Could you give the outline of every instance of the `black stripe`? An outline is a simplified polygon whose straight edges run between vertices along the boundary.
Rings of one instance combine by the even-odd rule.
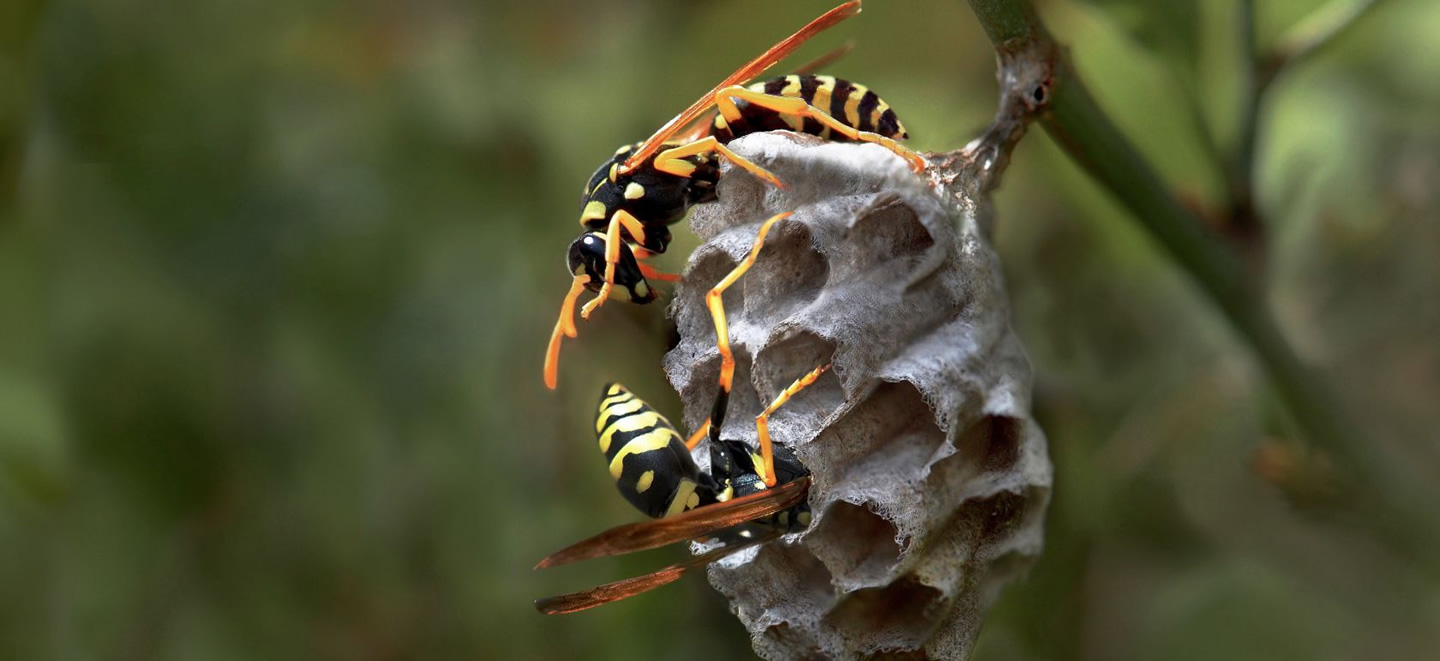
[[[870,118],[874,111],[878,106],[880,102],[880,98],[872,91],[867,90],[860,102],[857,110],[859,117],[859,125],[854,128],[864,131],[874,131],[874,126],[871,122]]]
[[[764,93],[772,95],[779,95],[786,85],[787,84],[786,77],[780,77],[765,81],[763,89]]]
[[[880,122],[875,132],[887,137],[898,137],[899,129],[899,124],[897,116],[892,109],[888,109],[882,113]]]
[[[836,83],[832,96],[830,107],[828,110],[831,116],[843,124],[849,125],[844,112],[844,108],[846,103],[854,89],[854,85],[849,81],[841,79],[836,79]]]
[[[815,94],[820,85],[816,76],[810,75],[802,75],[799,93],[801,98],[807,103],[813,104]]]

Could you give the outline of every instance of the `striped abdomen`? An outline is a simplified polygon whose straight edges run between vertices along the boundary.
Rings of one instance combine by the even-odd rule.
[[[667,419],[620,384],[609,384],[603,390],[597,413],[596,426],[598,444],[609,465],[611,475],[623,496],[646,515],[659,518],[716,502],[716,490],[713,480],[699,471],[679,434]]]
[[[846,125],[861,130],[900,140],[908,139],[908,134],[890,106],[874,92],[864,86],[830,76],[793,74],[749,85],[747,89],[772,95],[801,99]],[[845,141],[843,136],[831,134],[831,130],[813,119],[783,115],[766,108],[762,108],[741,100],[737,104],[743,119],[735,123],[717,115],[711,132],[723,143],[750,133],[775,130],[789,130],[811,134],[828,140]]]

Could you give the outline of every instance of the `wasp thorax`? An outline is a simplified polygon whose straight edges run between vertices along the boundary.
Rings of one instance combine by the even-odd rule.
[[[699,208],[690,220],[703,243],[692,255],[672,308],[681,340],[664,362],[693,426],[710,414],[720,362],[705,293],[749,253],[761,222],[783,211],[795,213],[773,225],[753,266],[724,296],[737,372],[723,436],[754,444],[754,417],[798,376],[827,362],[834,367],[786,403],[769,421],[770,434],[811,472],[809,527],[786,543],[769,543],[744,564],[711,565],[711,581],[732,603],[760,655],[770,658],[854,658],[903,651],[927,658],[967,658],[986,609],[1006,583],[1039,555],[1052,475],[1043,434],[1030,413],[1030,367],[1010,325],[1000,266],[976,219],[989,203],[949,189],[941,195],[893,154],[873,145],[823,143],[810,137],[763,132],[734,141],[731,148],[777,175],[788,186],[780,191],[748,177],[722,176],[718,203]]]

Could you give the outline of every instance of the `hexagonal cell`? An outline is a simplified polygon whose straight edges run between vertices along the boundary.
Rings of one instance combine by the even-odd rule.
[[[760,548],[749,563],[736,567],[715,564],[710,566],[709,572],[712,584],[720,588],[732,602],[757,611],[755,615],[763,619],[765,626],[787,621],[802,621],[812,614],[828,609],[836,600],[831,588],[831,575],[823,564],[797,544],[772,543]],[[750,580],[757,576],[766,576],[765,580]]]
[[[829,265],[826,257],[813,247],[811,231],[804,223],[789,221],[781,221],[773,226],[753,266],[743,277],[740,284],[745,287],[747,300],[747,315],[754,309],[768,318],[785,318],[810,304],[820,292],[829,277]]]
[[[823,617],[824,624],[838,631],[846,633],[850,647],[864,654],[890,649],[911,649],[923,646],[937,624],[936,615],[945,605],[944,595],[937,589],[923,584],[912,576],[903,576],[883,587],[862,589],[846,594],[835,607]]]
[[[814,470],[822,470],[838,485],[850,485],[851,494],[873,494],[881,490],[878,480],[904,481],[916,479],[944,442],[946,436],[935,423],[933,414],[918,389],[908,382],[881,384],[870,394],[832,423],[813,442],[802,448],[801,457]]]
[[[847,238],[847,267],[857,271],[880,265],[904,267],[908,260],[921,257],[935,245],[935,241],[929,230],[921,222],[915,210],[896,197],[888,197],[876,200],[875,205],[857,219],[850,229]]]
[[[898,532],[894,525],[867,507],[842,501],[834,503],[826,509],[806,537],[811,549],[833,574],[851,584],[869,586],[882,585],[888,581],[888,575],[900,561],[901,548],[897,540]]]

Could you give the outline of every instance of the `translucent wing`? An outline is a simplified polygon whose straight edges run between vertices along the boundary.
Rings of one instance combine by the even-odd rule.
[[[861,11],[861,0],[852,0],[825,13],[774,46],[736,71],[663,126],[640,146],[622,165],[621,172],[629,172],[655,154],[664,143],[678,134],[713,105],[716,92],[723,88],[747,82],[767,70],[810,38]]]
[[[615,527],[550,555],[535,566],[536,570],[593,558],[625,554],[694,539],[719,530],[775,514],[795,506],[805,499],[811,481],[807,476],[760,492],[714,505],[706,506],[673,516]]]
[[[703,566],[744,549],[776,539],[781,535],[777,532],[739,544],[724,547],[699,555],[649,574],[610,583],[578,592],[539,599],[535,603],[537,610],[546,615],[573,613],[640,594],[673,582],[690,570]]]

